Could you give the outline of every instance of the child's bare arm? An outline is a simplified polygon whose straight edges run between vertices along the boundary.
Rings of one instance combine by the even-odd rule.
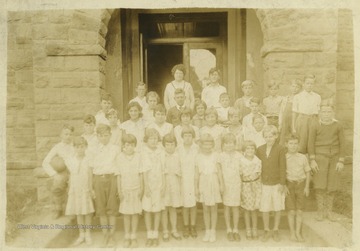
[[[305,196],[309,196],[309,192],[310,178],[310,172],[308,172],[310,171],[306,172],[306,178],[304,192]]]
[[[219,183],[221,195],[224,191],[224,181],[222,173],[222,168],[220,164],[218,162],[217,165],[217,175]]]
[[[150,197],[150,190],[148,180],[149,171],[147,171],[143,174],[144,180],[144,191],[146,196],[149,197]]]
[[[195,180],[194,178],[195,186],[195,194],[198,199],[199,197],[199,172],[197,164],[195,167]]]
[[[119,175],[121,174],[117,175],[117,187],[118,195],[121,201],[122,197],[121,199],[122,195],[121,182],[121,175]]]

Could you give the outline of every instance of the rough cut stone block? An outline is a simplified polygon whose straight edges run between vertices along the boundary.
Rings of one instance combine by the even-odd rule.
[[[32,29],[31,24],[22,24],[22,25],[17,27],[16,32],[16,43],[21,44],[31,43],[32,41]]]
[[[69,25],[70,24],[34,24],[32,28],[32,35],[33,39],[38,39],[57,40],[64,40],[68,39]]]
[[[7,100],[7,109],[11,109],[20,110],[24,108],[24,102],[23,98],[8,97]]]
[[[33,153],[26,153],[18,152],[10,153],[12,152],[7,152],[7,159],[11,161],[17,161],[21,160],[22,162],[35,161],[36,161],[36,155]]]
[[[96,56],[72,56],[66,57],[65,55],[64,59],[64,63],[63,70],[66,71],[99,71],[100,57]]]
[[[72,10],[48,10],[49,20],[50,23],[57,23],[55,24],[64,23],[70,23],[72,20],[73,15],[74,11]]]
[[[22,111],[17,114],[18,115],[17,122],[17,126],[21,128],[29,128],[29,127],[33,128],[34,126],[34,118],[35,116],[34,111]]]
[[[43,11],[33,11],[32,13],[32,17],[31,19],[32,23],[36,24],[41,23],[47,23],[49,18],[49,14],[45,10]]]
[[[264,59],[264,67],[275,68],[291,68],[302,67],[303,65],[303,53],[269,53]]]
[[[307,40],[285,41],[269,41],[262,47],[261,52],[262,57],[266,56],[268,52],[319,52],[322,50],[322,46],[323,42],[320,38],[316,40]]]
[[[336,34],[337,30],[337,21],[336,17],[329,18],[325,18],[321,16],[314,16],[305,19],[299,20],[300,22],[300,30],[302,35],[315,35],[320,36],[326,34]]]
[[[33,61],[32,60],[32,51],[26,50],[8,50],[8,69],[13,70],[31,69]]]
[[[55,144],[59,143],[61,139],[60,140],[60,136],[59,138],[61,128],[59,128],[59,131],[58,131],[56,136],[52,137],[45,137],[37,136],[36,139],[36,145],[37,151],[48,152]]]
[[[36,109],[36,120],[49,120],[50,118],[50,110],[48,109]]]
[[[33,81],[33,71],[31,70],[21,70],[23,71],[19,71],[13,72],[15,76],[17,85],[18,84],[31,84]]]
[[[96,18],[95,18],[92,16],[87,15],[83,13],[78,12],[74,12],[72,22],[71,28],[74,29],[84,30],[91,31],[99,32],[100,25],[101,21],[100,19],[100,15]]]
[[[338,69],[337,76],[337,81],[340,83],[344,82],[347,83],[347,82],[352,83],[353,86],[354,82],[354,71],[349,70],[347,71],[339,71]]]
[[[102,57],[106,57],[106,52],[104,48],[99,45],[95,44],[85,45],[81,45],[73,44],[75,45],[52,43],[48,43],[46,46],[46,54],[50,56],[63,55],[82,55],[86,56],[95,55],[101,55]]]
[[[34,148],[30,150],[35,150],[35,136],[33,135],[27,136],[22,135],[18,136],[15,136],[14,139],[14,147],[19,148]]]
[[[65,78],[56,78],[51,80],[51,87],[56,88],[68,87],[73,88],[77,88],[82,87],[82,80],[79,78],[69,78],[63,77]]]
[[[54,137],[58,136],[63,125],[64,124],[63,121],[52,121],[48,120],[50,121],[37,121],[36,124],[36,137]],[[39,149],[37,145],[37,150]]]
[[[63,110],[65,111],[52,111],[50,112],[50,116],[51,120],[70,120],[79,119],[79,120],[83,119],[84,115],[84,112],[81,110],[77,111],[71,110],[73,111],[69,111]]]
[[[41,88],[36,88],[34,97],[35,103],[48,104],[58,103],[62,103],[62,99],[61,94],[58,89],[52,88],[45,88],[47,89]]]
[[[65,88],[61,90],[61,92],[63,103],[89,103],[94,102],[98,96],[98,89],[96,88],[85,88],[77,89],[69,88]]]
[[[270,40],[268,41],[275,40],[289,40],[293,41],[297,39],[301,39],[301,37],[296,35],[297,34],[298,34],[299,27],[295,25],[289,25],[287,26],[276,28],[269,27],[267,31],[265,32],[264,33],[264,40]]]

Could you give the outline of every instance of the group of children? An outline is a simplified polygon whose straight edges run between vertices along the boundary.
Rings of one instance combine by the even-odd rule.
[[[264,227],[263,242],[272,237],[276,241],[280,241],[279,227],[282,210],[287,209],[291,241],[304,241],[301,231],[304,197],[309,195],[310,175],[312,171],[318,206],[318,221],[327,217],[333,221],[331,210],[333,193],[339,187],[337,172],[344,168],[344,138],[342,128],[333,117],[333,108],[330,104],[320,105],[320,96],[312,91],[315,76],[306,76],[304,82],[304,91],[300,92],[299,80],[295,80],[291,85],[292,94],[284,98],[277,95],[278,84],[272,82],[269,86],[270,95],[261,102],[259,98],[253,97],[253,81],[247,80],[242,83],[243,96],[230,107],[230,97],[219,84],[219,71],[213,68],[210,72],[211,83],[203,91],[203,100],[195,98],[194,110],[185,105],[186,94],[182,88],[176,88],[173,93],[174,105],[167,109],[160,102],[157,92],[146,92],[146,84],[140,83],[137,87],[138,96],[130,101],[127,108],[129,119],[120,124],[116,110],[111,107],[111,98],[108,94],[101,97],[101,109],[95,116],[87,115],[84,119],[84,133],[72,141],[73,127],[65,125],[61,133],[61,142],[54,146],[44,160],[43,167],[53,179],[52,190],[55,208],[55,219],[61,215],[61,196],[68,191],[65,215],[76,215],[78,224],[90,225],[94,211],[103,226],[108,225],[112,228],[102,228],[103,235],[102,246],[113,246],[116,241],[115,234],[116,217],[120,212],[124,217],[125,247],[138,247],[137,232],[139,215],[143,213],[147,234],[146,247],[159,245],[159,229],[161,224],[163,240],[197,237],[196,218],[198,202],[202,204],[205,233],[202,241],[211,242],[216,241],[217,208],[219,203],[223,204],[228,241],[240,241],[239,224],[240,207],[244,210],[244,216],[247,239],[258,239],[257,211],[262,212]],[[90,228],[80,228],[80,235],[74,244],[91,243]],[[177,211],[182,207],[182,237],[177,230]],[[269,224],[271,211],[274,215],[274,225],[271,232]],[[63,166],[53,160],[58,156],[64,160]],[[260,112],[265,104],[265,115]],[[69,188],[65,185],[69,178]]]

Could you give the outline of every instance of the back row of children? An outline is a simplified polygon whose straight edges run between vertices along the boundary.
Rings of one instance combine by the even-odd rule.
[[[115,214],[124,212],[125,246],[137,246],[136,231],[138,220],[138,213],[144,210],[147,230],[147,246],[158,245],[158,228],[162,217],[163,229],[163,239],[168,240],[166,205],[170,207],[171,236],[175,239],[181,238],[176,229],[176,207],[183,206],[183,237],[197,236],[195,227],[196,215],[196,201],[203,202],[205,230],[204,241],[216,241],[216,205],[223,201],[225,206],[224,210],[229,240],[241,240],[238,231],[238,209],[240,205],[245,209],[246,238],[258,238],[256,209],[263,211],[264,229],[263,241],[272,236],[269,226],[269,211],[275,211],[273,238],[280,241],[278,229],[280,218],[280,211],[284,209],[284,200],[287,188],[291,188],[287,206],[289,210],[289,222],[292,239],[302,241],[301,228],[301,212],[303,208],[303,194],[309,194],[309,168],[306,159],[297,153],[297,144],[301,144],[301,140],[294,136],[287,142],[296,145],[286,153],[284,149],[275,142],[278,135],[278,129],[273,125],[265,126],[275,115],[266,117],[259,113],[260,100],[251,97],[252,81],[245,81],[242,85],[244,97],[235,102],[235,108],[228,108],[229,122],[226,127],[217,124],[219,114],[216,107],[207,108],[206,103],[199,101],[195,106],[196,113],[194,117],[190,108],[183,107],[185,96],[183,89],[176,89],[173,96],[178,105],[167,110],[159,103],[159,96],[152,91],[146,95],[147,105],[143,108],[139,103],[143,98],[130,102],[127,109],[130,119],[120,124],[115,110],[111,108],[109,96],[101,100],[102,109],[95,117],[90,115],[84,119],[84,140],[76,140],[74,145],[77,150],[77,162],[65,161],[72,178],[74,169],[76,175],[81,175],[79,169],[86,164],[80,157],[91,156],[89,179],[70,179],[70,184],[67,214],[78,214],[78,223],[89,224],[89,214],[95,210],[100,217],[101,224],[115,226]],[[329,214],[329,198],[337,188],[336,171],[343,169],[343,142],[342,129],[332,116],[333,107],[324,105],[320,112],[328,115],[320,117],[320,122],[314,119],[314,110],[307,111],[294,99],[290,110],[291,97],[287,97],[286,105],[282,102],[282,110],[287,112],[283,117],[288,119],[286,127],[294,132],[298,121],[313,119],[310,130],[309,150],[312,168],[316,172],[314,179],[317,198],[320,193],[323,199],[319,211],[319,219]],[[70,139],[72,127],[65,127],[62,133],[63,141],[54,147],[45,159],[43,165],[50,175],[54,176],[53,196],[55,204],[59,205],[61,191],[65,188],[62,181],[66,180],[66,176],[53,170],[50,164],[52,157],[58,154],[65,159],[71,155]],[[102,230],[104,234],[103,245],[111,244],[115,241],[114,234],[115,228]],[[175,153],[172,149],[178,144],[180,168],[175,168],[177,162],[159,156],[169,156]],[[77,242],[91,241],[89,230],[81,232]],[[294,95],[299,90],[296,80],[292,85]],[[299,116],[288,120],[291,109]],[[95,197],[95,208],[91,207],[89,196]],[[299,160],[286,163],[294,153]],[[177,189],[173,180],[176,176],[180,185]],[[79,189],[86,192],[75,195],[74,191]],[[233,213],[233,228],[230,223],[230,213]],[[141,116],[141,112],[149,120],[145,123]],[[139,170],[140,176],[134,176],[134,170]],[[241,165],[234,164],[239,159],[243,161]],[[82,148],[88,145],[87,155]],[[229,99],[227,95],[219,94],[224,99]],[[96,121],[101,121],[94,132]],[[286,123],[281,123],[282,133]],[[134,164],[138,157],[141,164]],[[287,169],[295,169],[286,175]],[[231,175],[231,170],[240,175]],[[137,89],[147,87],[140,84]],[[120,209],[116,193],[120,198]],[[61,207],[57,206],[57,217]],[[294,229],[295,213],[297,225]],[[126,168],[123,175],[120,170]],[[74,183],[84,184],[78,187]],[[305,83],[312,78],[305,78]],[[242,125],[239,121],[244,116]],[[255,150],[259,159],[254,156]],[[162,167],[157,163],[165,163]],[[128,206],[132,209],[126,212]],[[126,176],[132,174],[132,178]]]

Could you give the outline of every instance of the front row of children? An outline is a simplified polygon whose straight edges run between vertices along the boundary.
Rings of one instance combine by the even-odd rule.
[[[171,133],[164,136],[161,147],[159,132],[154,129],[146,130],[144,139],[145,145],[140,152],[136,151],[137,138],[129,133],[122,136],[123,145],[122,152],[117,146],[110,144],[111,130],[108,125],[100,124],[96,130],[99,143],[91,152],[86,152],[87,142],[82,136],[74,140],[75,155],[64,159],[70,172],[69,193],[65,214],[77,216],[78,224],[90,225],[93,213],[100,217],[100,224],[111,228],[102,228],[103,233],[102,246],[113,246],[115,242],[115,219],[119,212],[124,215],[125,247],[137,247],[137,228],[140,214],[144,211],[144,216],[147,233],[146,247],[157,246],[159,242],[159,227],[162,222],[163,240],[168,241],[170,236],[177,240],[182,239],[177,229],[177,208],[183,207],[183,238],[197,237],[196,224],[196,202],[202,203],[205,232],[203,241],[216,242],[217,205],[223,202],[228,241],[241,241],[238,227],[240,205],[244,210],[244,215],[247,239],[257,239],[257,209],[262,213],[264,224],[264,234],[261,240],[266,241],[272,236],[275,241],[280,241],[279,229],[280,212],[285,209],[285,196],[286,194],[286,206],[289,210],[289,223],[292,240],[304,241],[301,231],[301,227],[304,196],[309,194],[309,174],[310,168],[306,157],[297,152],[298,138],[292,134],[287,140],[287,152],[276,141],[278,134],[277,128],[271,125],[265,127],[263,133],[266,143],[258,148],[254,142],[246,140],[243,144],[243,155],[236,150],[236,138],[231,132],[222,137],[222,152],[213,151],[215,143],[211,134],[201,134],[199,147],[194,143],[195,133],[191,127],[185,127],[181,134],[183,140],[182,144],[177,146],[176,139]],[[80,235],[74,244],[91,243],[90,229],[80,228]],[[275,212],[274,226],[270,232],[269,219],[270,212]],[[168,213],[170,220],[171,232],[168,231]],[[95,199],[95,208],[91,199]]]

